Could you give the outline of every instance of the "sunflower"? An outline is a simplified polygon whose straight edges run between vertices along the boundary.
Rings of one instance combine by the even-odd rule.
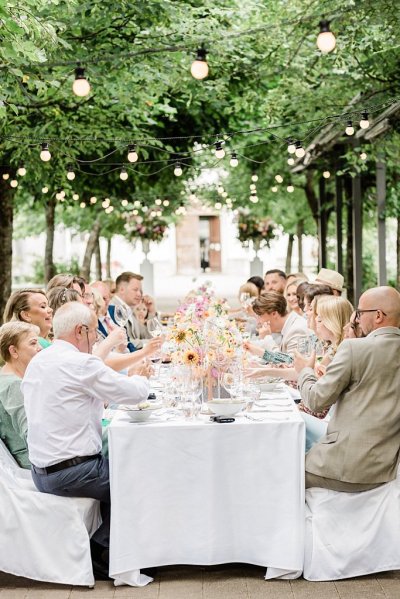
[[[199,363],[199,357],[198,353],[192,350],[187,350],[183,355],[183,360],[185,364],[191,365],[195,365]]]
[[[175,341],[178,343],[183,343],[186,339],[186,331],[183,329],[181,329],[177,331],[175,335]]]

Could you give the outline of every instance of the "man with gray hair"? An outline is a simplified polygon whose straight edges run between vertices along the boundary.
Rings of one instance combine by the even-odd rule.
[[[29,456],[32,466],[32,478],[39,491],[63,496],[80,497],[91,497],[100,501],[103,522],[92,538],[92,556],[95,574],[105,574],[109,544],[110,502],[109,468],[108,461],[102,454],[101,422],[104,403],[111,399],[115,403],[135,404],[148,398],[149,386],[146,378],[139,376],[128,377],[112,370],[99,359],[91,354],[96,338],[97,319],[94,313],[81,303],[71,302],[58,309],[53,321],[55,340],[51,346],[32,360],[26,372],[22,383],[28,427],[28,444]]]

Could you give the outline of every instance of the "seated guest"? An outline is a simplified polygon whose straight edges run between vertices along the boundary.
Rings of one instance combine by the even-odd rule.
[[[258,317],[258,321],[267,333],[264,339],[264,347],[247,342],[243,345],[247,350],[256,355],[263,356],[265,361],[275,363],[274,353],[278,352],[285,354],[292,352],[296,349],[298,338],[309,333],[307,324],[304,319],[294,312],[289,313],[287,310],[287,302],[283,295],[277,292],[264,293],[253,303],[253,311]],[[272,337],[272,333],[281,333],[281,340],[278,346]],[[281,361],[279,356],[276,356],[279,362]]]
[[[52,326],[52,310],[48,303],[47,295],[43,290],[37,289],[24,288],[13,293],[8,300],[3,315],[3,321],[8,322],[12,320],[17,320],[29,323],[38,326],[40,330],[39,343],[43,349],[48,347],[51,343],[48,337]]]
[[[304,316],[304,295],[305,291],[309,284],[309,282],[305,280],[306,281],[301,281],[298,285],[296,290],[296,294],[299,308],[303,313]]]
[[[125,327],[127,332],[128,340],[131,345],[129,346],[130,352],[143,347],[142,340],[152,338],[147,328],[141,325],[133,314],[132,310],[134,306],[144,301],[148,307],[149,311],[149,317],[155,316],[154,305],[150,302],[151,298],[144,299],[142,291],[142,284],[143,276],[130,272],[124,272],[116,278],[116,290],[109,306],[109,310],[110,316],[114,319],[116,306],[123,306],[128,311],[128,319]]]
[[[136,404],[148,398],[149,386],[147,378],[136,376],[128,377],[117,373],[109,368],[98,358],[90,355],[96,338],[97,319],[91,310],[78,302],[71,302],[60,308],[55,315],[53,326],[55,341],[45,352],[39,353],[27,368],[22,384],[28,427],[28,440],[29,456],[32,466],[32,477],[38,491],[68,497],[90,497],[100,500],[103,522],[92,538],[92,552],[95,567],[106,575],[107,552],[109,545],[110,493],[108,460],[101,454],[101,423],[104,403],[112,399],[114,403]]]
[[[138,304],[132,308],[132,311],[135,317],[138,321],[141,326],[146,327],[146,323],[148,315],[148,309],[144,301],[143,301]]]
[[[247,281],[247,283],[252,283],[256,286],[258,290],[258,294],[260,294],[264,289],[264,279],[260,276],[251,276]]]
[[[26,440],[27,432],[27,421],[24,406],[24,400],[21,390],[21,382],[28,364],[41,348],[38,342],[39,329],[37,326],[22,322],[9,322],[0,327],[0,355],[5,364],[0,372],[0,437],[4,442],[10,452],[21,467],[29,469],[30,465]]]
[[[315,310],[315,303],[314,299],[318,296],[326,296],[333,295],[332,288],[326,285],[318,284],[309,284],[305,287],[303,296],[304,306],[303,311],[306,318],[307,323],[309,329],[315,332],[316,327],[315,322],[316,313]]]
[[[333,294],[339,296],[343,293],[344,278],[341,274],[334,270],[329,269],[325,268],[321,268],[314,282],[317,284],[327,285],[332,288]]]
[[[318,412],[335,404],[328,426],[326,435],[310,449],[306,456],[306,487],[321,487],[343,492],[357,492],[372,489],[396,478],[400,452],[400,404],[399,400],[400,376],[400,293],[390,287],[379,287],[367,290],[360,298],[356,316],[365,338],[344,340],[323,377],[318,380],[313,369],[314,356],[308,359],[296,353],[294,364],[298,377],[299,388],[305,405]]]
[[[286,284],[286,273],[278,269],[273,269],[266,272],[264,278],[264,290],[267,292],[274,291],[283,294]]]
[[[297,313],[298,315],[303,316],[303,310],[299,306],[297,294],[297,289],[300,283],[304,282],[304,279],[295,279],[290,280],[287,284],[284,291],[284,296],[287,301],[289,310]]]
[[[69,289],[74,289],[83,297],[85,290],[86,281],[83,278],[78,276],[65,273],[61,273],[56,275],[48,282],[46,287],[46,291],[48,291],[54,287],[63,287]]]
[[[47,293],[49,305],[53,312],[53,317],[58,308],[67,303],[73,301],[79,301],[83,304],[82,295],[75,290],[76,289],[61,287],[52,287]]]
[[[308,282],[308,278],[304,273],[300,272],[296,273],[291,273],[287,275],[286,280],[286,285],[287,285],[291,282],[296,279],[299,279],[300,281],[304,281]]]

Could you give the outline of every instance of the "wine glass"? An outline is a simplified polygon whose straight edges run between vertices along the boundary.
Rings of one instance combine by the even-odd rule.
[[[115,305],[114,314],[114,319],[119,326],[124,327],[125,327],[128,321],[131,316],[131,311],[128,307],[121,304],[117,304]]]
[[[300,336],[297,341],[297,351],[305,357],[310,357],[313,349],[313,340],[311,336],[310,335],[306,335],[304,336]]]
[[[163,327],[161,323],[156,316],[152,318],[147,321],[147,328],[151,336],[154,338],[161,336],[163,333]]]
[[[240,295],[239,300],[243,307],[247,307],[249,305],[250,297],[250,293],[246,292],[242,292]]]

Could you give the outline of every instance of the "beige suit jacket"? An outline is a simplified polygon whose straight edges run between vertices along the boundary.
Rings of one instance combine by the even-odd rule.
[[[267,336],[264,341],[263,346],[270,351],[278,351],[286,353],[292,353],[297,347],[297,343],[300,337],[312,334],[312,331],[309,330],[305,319],[294,312],[290,312],[287,317],[281,332],[280,344],[276,343],[272,336]]]
[[[396,474],[400,451],[400,328],[386,327],[375,330],[365,338],[346,340],[341,344],[325,375],[317,381],[313,370],[307,367],[300,372],[298,383],[302,398],[307,406],[316,411],[334,405],[326,435],[306,454],[306,470],[317,475],[345,482],[370,484],[387,482],[396,478]]]

